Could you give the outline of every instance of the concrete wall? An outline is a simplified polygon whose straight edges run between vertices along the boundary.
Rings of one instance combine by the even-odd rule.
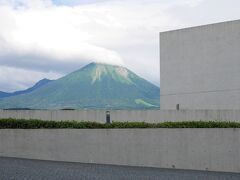
[[[0,130],[0,156],[7,157],[14,157],[36,159],[74,162],[108,164],[138,166],[150,167],[169,168],[186,169],[233,172],[240,172],[240,129],[111,129],[105,130],[101,129],[87,130],[82,129],[76,130],[70,129],[54,130],[40,129],[36,130],[6,129]]]
[[[67,120],[87,121],[93,121],[103,123],[105,123],[106,119],[105,115],[105,111],[99,110],[0,110],[0,118],[6,118],[25,119],[31,119],[50,120],[56,121]]]
[[[155,123],[169,121],[195,121],[204,120],[209,121],[213,120],[222,121],[236,121],[240,122],[240,110],[179,110],[181,111],[173,110],[115,110],[111,112],[111,121],[128,122],[144,122]],[[106,123],[106,117],[105,112],[107,111],[101,110],[78,110],[70,111],[52,110],[54,111],[46,110],[0,110],[0,118],[30,119],[51,120],[58,121],[65,120],[88,121],[93,121],[102,123]]]
[[[240,28],[240,20],[184,29],[160,33],[160,53],[161,75],[161,94],[160,103],[161,109],[176,109],[176,104],[180,104],[180,109],[240,109]]]

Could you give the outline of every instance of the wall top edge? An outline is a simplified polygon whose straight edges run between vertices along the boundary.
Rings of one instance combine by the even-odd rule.
[[[227,24],[239,22],[240,24],[240,19],[235,19],[237,20],[231,20],[220,22],[218,22],[206,24],[194,26],[182,28],[170,30],[159,32],[160,35],[170,33],[183,31],[202,28],[213,26]]]

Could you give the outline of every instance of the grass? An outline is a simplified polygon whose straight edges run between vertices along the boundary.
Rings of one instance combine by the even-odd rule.
[[[240,123],[236,122],[227,122],[207,121],[209,122],[203,121],[198,121],[178,122],[170,122],[156,123],[134,122],[113,122],[110,124],[105,124],[94,122],[88,122],[66,121],[58,121],[60,122],[54,121],[33,120],[15,119],[0,119],[0,129],[63,129],[67,128],[74,129],[100,129],[131,128],[240,128]]]

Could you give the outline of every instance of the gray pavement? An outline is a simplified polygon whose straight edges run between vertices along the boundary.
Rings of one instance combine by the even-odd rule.
[[[165,169],[151,168],[133,167],[123,166],[105,165],[89,164],[75,163],[59,162],[49,161],[31,160],[12,158],[8,158],[0,157],[0,180],[76,180],[80,179],[87,180],[149,180],[216,180],[240,180],[240,173],[222,173],[218,172],[196,171],[185,170]]]

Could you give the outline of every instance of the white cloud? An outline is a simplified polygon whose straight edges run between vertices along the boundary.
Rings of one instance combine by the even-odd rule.
[[[58,77],[52,74],[65,74],[80,68],[85,64],[93,61],[124,65],[143,77],[159,85],[159,32],[172,29],[189,26],[216,22],[240,17],[240,13],[237,8],[240,4],[233,0],[212,0],[208,1],[204,0],[150,0],[97,0],[93,0],[88,4],[89,1],[75,0],[70,1],[72,6],[55,4],[49,0],[0,0],[0,71],[0,75],[9,77],[16,71],[20,77],[12,77],[11,81],[6,81],[0,78],[0,90],[4,90],[20,89],[32,83],[43,76],[50,77]],[[19,74],[34,74],[28,78]],[[7,71],[2,69],[10,68],[12,70]],[[5,82],[6,86],[2,86],[1,82]],[[68,5],[67,1],[60,0]]]
[[[89,43],[88,42],[92,35],[85,29],[84,24],[90,22],[89,18],[82,16],[81,9],[76,9],[69,7],[57,7],[55,6],[47,7],[36,8],[31,8],[27,7],[15,9],[11,7],[1,7],[0,10],[1,14],[0,23],[1,31],[0,29],[1,41],[1,54],[2,59],[8,59],[8,57],[17,56],[16,61],[22,61],[17,58],[20,57],[28,56],[35,57],[40,57],[44,60],[45,59],[50,60],[57,63],[66,62],[70,63],[75,62],[84,62],[88,61],[105,62],[113,64],[122,64],[122,59],[117,53],[109,49]],[[38,64],[36,60],[32,59],[32,62],[27,63]],[[5,60],[3,62],[7,64]]]
[[[53,4],[51,0],[0,0],[0,5],[9,6],[15,8],[23,7],[24,8],[41,8],[46,7],[54,5]]]

